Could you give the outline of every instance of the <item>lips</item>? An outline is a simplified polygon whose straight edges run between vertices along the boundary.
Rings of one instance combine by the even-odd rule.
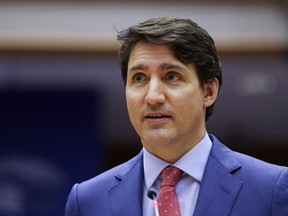
[[[167,115],[148,115],[150,116],[145,116],[145,118],[150,118],[154,119],[163,118],[169,118],[169,116]]]
[[[165,113],[148,113],[144,115],[144,118],[149,119],[157,119],[170,118],[171,116]]]

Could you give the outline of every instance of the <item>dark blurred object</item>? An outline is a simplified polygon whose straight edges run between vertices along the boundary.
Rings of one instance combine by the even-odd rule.
[[[65,170],[57,164],[44,158],[27,153],[27,154],[21,153],[23,154],[10,154],[0,155],[0,202],[0,212],[1,216],[32,215],[44,215],[42,216],[60,215],[63,205],[64,195],[67,191],[67,186],[69,183],[69,177]]]
[[[100,122],[100,98],[95,89],[1,89],[0,94],[1,103],[0,110],[0,216],[55,216],[64,215],[64,208],[67,197],[73,183],[85,180],[103,170],[102,145]]]

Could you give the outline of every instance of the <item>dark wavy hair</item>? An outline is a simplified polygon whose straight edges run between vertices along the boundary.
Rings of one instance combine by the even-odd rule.
[[[215,78],[217,78],[220,86],[222,85],[222,72],[219,59],[215,45],[213,40],[207,31],[206,31],[194,22],[189,19],[183,19],[171,17],[162,17],[158,18],[153,18],[139,24],[131,27],[118,33],[117,39],[122,43],[119,53],[122,77],[126,86],[128,64],[131,52],[137,42],[144,40],[156,44],[168,46],[179,61],[188,64],[195,63],[201,87],[204,83],[208,83]],[[214,104],[206,109],[206,120],[211,116]]]

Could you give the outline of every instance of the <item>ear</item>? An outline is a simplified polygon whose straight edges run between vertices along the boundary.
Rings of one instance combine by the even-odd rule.
[[[204,83],[204,107],[210,107],[216,100],[218,95],[219,89],[219,82],[217,78],[214,78],[209,81],[210,82]]]

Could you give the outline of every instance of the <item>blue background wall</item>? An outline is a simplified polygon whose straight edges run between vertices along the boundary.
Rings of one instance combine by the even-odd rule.
[[[64,208],[67,196],[73,184],[87,179],[104,170],[103,141],[101,124],[102,114],[100,93],[93,89],[75,89],[69,88],[47,89],[25,89],[9,88],[0,90],[0,98],[1,102],[0,111],[0,210],[0,216],[17,215],[33,216],[44,215],[51,216],[64,215]]]

